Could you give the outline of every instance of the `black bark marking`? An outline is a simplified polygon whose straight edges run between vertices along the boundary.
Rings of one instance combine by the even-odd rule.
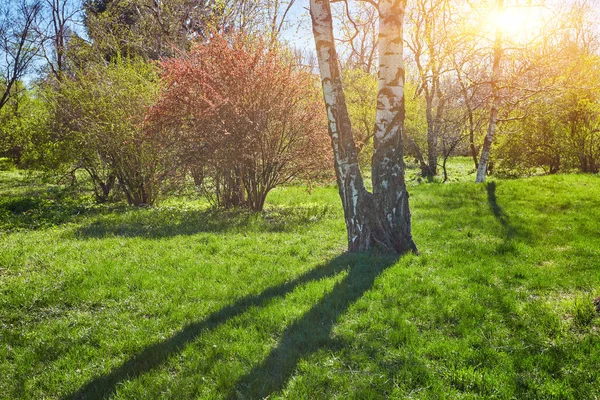
[[[389,87],[385,87],[381,89],[380,89],[378,93],[378,98],[381,97],[386,97],[390,99],[394,99],[395,97],[394,91],[390,88]]]
[[[404,80],[405,72],[404,68],[398,68],[398,69],[394,78],[390,83],[390,85],[396,86],[400,86],[401,83],[403,87],[405,79]]]

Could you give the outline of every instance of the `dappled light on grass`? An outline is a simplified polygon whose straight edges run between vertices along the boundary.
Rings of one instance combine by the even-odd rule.
[[[273,192],[274,203],[268,205],[263,212],[254,212],[241,208],[227,210],[208,206],[205,202],[194,200],[172,202],[152,207],[128,207],[120,203],[96,204],[91,197],[83,197],[71,188],[52,185],[45,187],[32,187],[24,183],[22,187],[8,188],[1,191],[6,195],[0,198],[0,231],[38,230],[52,228],[71,223],[78,225],[73,231],[76,237],[85,238],[114,236],[155,238],[182,235],[191,235],[202,232],[264,231],[269,232],[284,232],[303,228],[339,213],[339,206],[336,202],[317,203],[313,202],[296,204],[293,199],[298,196],[303,202],[309,194],[304,190],[278,203],[277,191]],[[24,179],[24,176],[12,174],[15,178]]]

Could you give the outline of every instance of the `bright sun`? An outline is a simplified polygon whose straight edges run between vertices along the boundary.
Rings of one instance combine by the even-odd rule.
[[[491,28],[494,32],[498,29],[506,36],[518,41],[526,41],[530,35],[534,31],[539,28],[540,16],[531,9],[526,9],[514,7],[494,11],[489,15],[488,20]]]

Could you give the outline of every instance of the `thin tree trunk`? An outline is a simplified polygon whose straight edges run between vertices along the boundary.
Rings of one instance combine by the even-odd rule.
[[[436,175],[437,171],[437,132],[433,115],[433,99],[427,101],[426,120],[427,118],[427,139],[428,149],[427,153],[428,157],[428,167],[426,177],[430,177],[432,178]]]
[[[444,177],[443,183],[447,182],[448,178],[447,167],[447,161],[448,157],[449,156],[445,155],[443,161],[443,165],[442,165]]]
[[[433,113],[433,93],[430,99],[427,100],[427,108],[426,112],[427,122],[428,162],[428,170],[426,176],[432,178],[437,175],[438,145],[438,141],[440,129],[442,123],[445,101],[441,92],[439,89],[439,83],[436,83],[434,90],[438,99],[438,103],[435,115]]]
[[[475,145],[475,125],[473,113],[473,109],[471,105],[471,99],[469,95],[468,89],[464,82],[460,71],[460,67],[455,63],[455,68],[457,73],[458,81],[460,85],[461,90],[460,91],[462,95],[467,112],[468,119],[469,125],[469,144],[470,154],[474,162],[475,168],[477,170],[479,165],[478,158],[478,152]]]
[[[434,152],[431,154],[429,162],[430,162],[430,169],[433,173],[434,177],[437,173],[438,145],[438,139],[440,136],[440,132],[442,129],[443,120],[446,102],[439,80],[439,75],[436,79],[436,89],[435,93],[438,100],[434,124],[434,134],[432,140]]]
[[[472,109],[471,111],[469,107],[468,113],[469,111],[469,132],[470,150],[471,156],[474,162],[475,168],[478,169],[479,165],[478,157],[478,153],[475,145],[474,132],[475,132],[473,118]]]
[[[502,35],[501,28],[496,28],[496,36],[494,44],[493,66],[491,79],[492,95],[492,101],[488,129],[484,141],[477,171],[476,182],[481,183],[485,181],[489,160],[490,153],[497,125],[498,112],[500,99],[498,82],[500,77],[501,70],[502,46]],[[503,0],[497,0],[496,5],[498,11],[503,10]]]
[[[419,162],[422,175],[425,175],[428,169],[427,163],[425,161],[422,153],[419,147],[418,146],[410,136],[405,132],[403,134],[403,138],[406,142],[409,147],[414,151],[416,157]]]
[[[337,183],[343,206],[348,238],[348,251],[353,252],[367,251],[376,247],[399,254],[416,249],[410,233],[410,214],[408,208],[408,195],[404,182],[404,170],[402,140],[404,109],[403,87],[404,77],[402,54],[402,25],[405,0],[385,1],[380,2],[380,75],[376,129],[372,172],[374,193],[369,193],[365,188],[358,161],[356,148],[346,105],[338,59],[334,42],[332,18],[329,0],[311,0],[310,9],[327,114],[329,131],[333,150]]]

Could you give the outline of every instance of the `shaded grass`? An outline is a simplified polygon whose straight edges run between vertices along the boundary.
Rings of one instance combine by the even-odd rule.
[[[192,235],[202,232],[216,233],[237,231],[252,232],[260,231],[279,232],[299,230],[324,218],[332,212],[331,207],[319,205],[301,205],[292,207],[279,206],[267,208],[264,212],[259,214],[243,210],[222,210],[202,207],[198,208],[188,208],[162,207],[143,210],[131,210],[125,213],[106,215],[76,229],[75,236],[82,238],[99,238],[112,236],[160,238],[181,235]]]
[[[414,235],[421,255],[392,260],[367,256],[340,256],[346,239],[336,189],[320,188],[311,195],[297,187],[280,188],[270,195],[266,214],[209,211],[201,204],[171,198],[158,208],[134,210],[127,208],[88,210],[28,231],[23,218],[41,207],[14,214],[18,225],[0,234],[0,377],[0,397],[7,398],[245,398],[410,398],[594,398],[600,396],[600,351],[599,318],[592,301],[600,295],[600,177],[572,175],[492,182],[486,186],[467,183],[417,185],[411,189]],[[13,178],[0,177],[0,193],[4,193]],[[3,199],[25,196],[23,192],[14,192]]]

